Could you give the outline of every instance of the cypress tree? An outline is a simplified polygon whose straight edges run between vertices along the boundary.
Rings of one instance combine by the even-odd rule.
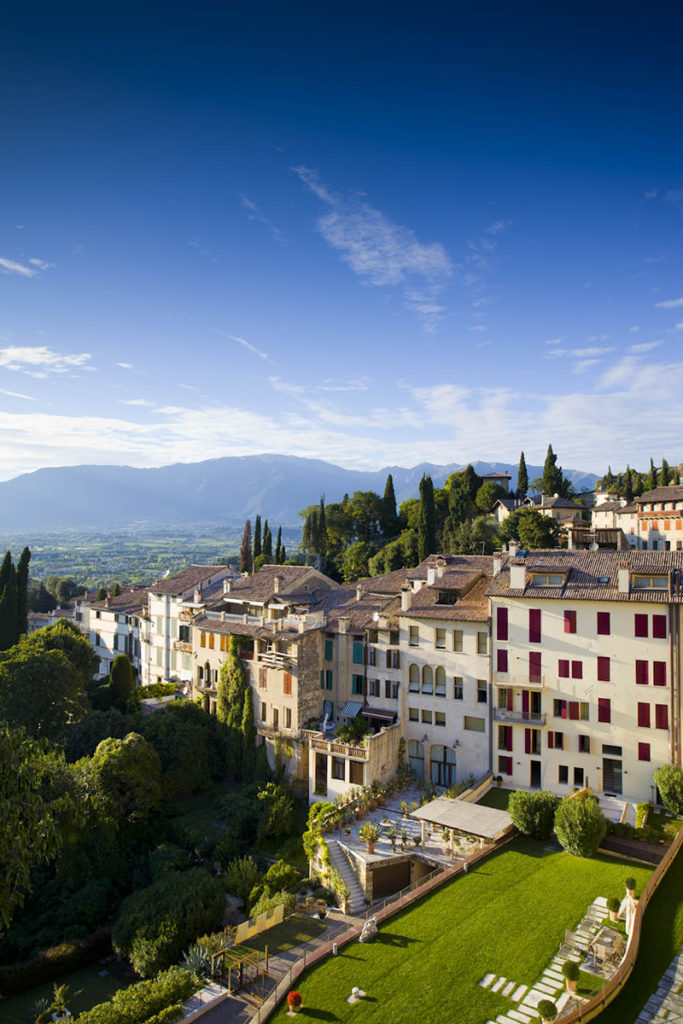
[[[14,646],[18,639],[17,578],[16,571],[10,557],[8,573],[2,573],[6,581],[0,595],[0,651],[4,651]]]
[[[241,543],[240,554],[240,572],[244,572],[251,573],[253,562],[252,555],[251,532],[251,522],[248,518],[244,527]]]
[[[553,452],[552,445],[549,443],[543,471],[542,480],[542,489],[545,494],[553,495],[556,493],[560,494],[562,490],[562,476],[561,469],[557,467],[557,455]],[[603,480],[604,484],[609,478],[610,484],[612,477],[611,470],[608,468],[608,474]]]
[[[1,595],[9,579],[11,571],[12,563],[11,552],[7,551],[0,568],[0,595]]]
[[[281,538],[281,527],[278,527],[275,549],[275,564],[281,564],[281,549],[282,545]]]
[[[622,495],[629,503],[633,498],[633,474],[631,469],[627,465],[624,481]]]
[[[285,564],[286,560],[286,549],[284,544],[282,544],[281,549],[280,563],[278,564]]]
[[[422,478],[419,486],[420,500],[418,512],[418,560],[422,561],[436,550],[436,519],[433,483],[431,477],[425,474]]]
[[[243,707],[241,725],[241,732],[242,774],[245,779],[251,779],[254,771],[256,756],[256,733],[254,721],[253,698],[251,687],[246,686],[243,696]]]
[[[96,597],[96,601],[104,601],[107,597],[107,592],[104,587],[100,587],[97,592]]]
[[[672,471],[671,482],[674,485],[680,485],[680,473],[678,467],[674,467]]]
[[[650,462],[650,468],[644,484],[647,491],[654,490],[657,485],[657,475],[653,460],[651,457]]]
[[[324,495],[320,499],[318,526],[318,551],[320,555],[324,557],[326,555],[327,547],[327,538],[326,521]]]
[[[255,519],[253,542],[253,559],[255,560],[262,552],[261,519],[260,515],[257,515]]]
[[[481,485],[482,481],[481,477],[476,473],[471,464],[469,464],[463,472],[463,480],[468,492],[470,498],[473,502]]]
[[[387,477],[382,503],[381,520],[381,528],[384,539],[395,537],[397,533],[397,517],[396,500],[392,475],[390,472]]]
[[[110,687],[113,706],[122,712],[135,710],[135,677],[133,668],[126,654],[118,654],[113,661],[110,672]]]
[[[521,499],[525,498],[527,494],[529,485],[527,468],[523,450],[520,455],[517,480],[517,497]]]
[[[635,471],[632,471],[632,479],[633,483],[632,485],[634,497],[640,496],[643,492],[644,488],[643,479],[641,474]]]
[[[668,464],[666,460],[662,458],[661,470],[660,468],[658,480],[659,486],[668,486],[670,477],[670,472]]]
[[[117,582],[116,581],[112,590],[111,595],[112,597],[116,597],[120,596],[121,592],[121,588],[119,583]]]
[[[263,539],[262,552],[267,558],[268,562],[272,562],[273,552],[272,534],[266,519],[265,521],[263,531]]]

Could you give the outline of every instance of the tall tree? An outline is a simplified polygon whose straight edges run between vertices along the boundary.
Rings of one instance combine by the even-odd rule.
[[[257,515],[255,519],[253,542],[253,559],[255,560],[262,552],[262,539],[261,532],[262,528],[260,515]]]
[[[319,509],[318,530],[318,550],[320,555],[324,557],[327,552],[327,536],[326,515],[324,495],[320,499]]]
[[[131,712],[137,709],[135,678],[134,670],[127,656],[121,652],[114,658],[110,672],[110,687],[113,706],[121,712]]]
[[[111,597],[116,597],[120,596],[121,592],[121,588],[119,583],[115,582],[111,592]]]
[[[98,590],[96,596],[96,601],[98,602],[106,600],[107,596],[107,592],[105,587],[101,586]]]
[[[545,494],[552,495],[561,492],[562,475],[561,470],[557,465],[557,456],[554,452],[551,444],[549,444],[543,470],[542,481],[542,489]],[[608,474],[604,479],[611,479],[611,470],[608,470]]]
[[[253,697],[251,688],[246,686],[243,697],[243,708],[241,725],[242,755],[242,771],[244,779],[251,779],[256,759],[256,731],[254,722]]]
[[[282,540],[282,535],[281,526],[279,526],[278,529],[275,548],[275,564],[281,564]]]
[[[628,465],[624,477],[624,482],[622,492],[622,496],[629,502],[632,500],[634,495],[633,490],[633,472]]]
[[[524,452],[522,451],[520,455],[517,480],[517,497],[523,499],[527,496],[529,484],[528,475]]]
[[[462,478],[468,491],[470,499],[474,501],[478,490],[482,483],[482,479],[475,471],[471,464],[469,464],[463,472]]]
[[[243,529],[240,552],[240,572],[251,572],[253,560],[252,555],[251,530],[251,522],[248,518]]]
[[[262,553],[265,555],[268,562],[272,562],[273,552],[272,534],[267,521],[265,519],[263,530],[263,536]]]
[[[6,581],[0,593],[0,651],[6,651],[15,645],[18,639],[18,609],[17,576],[15,568],[10,557],[9,568],[5,575]]]
[[[658,482],[659,486],[667,486],[670,481],[670,470],[667,461],[663,458],[658,477]]]
[[[30,549],[26,546],[22,551],[17,568],[17,629],[18,635],[26,634],[28,630],[28,597],[29,565],[31,557]]]
[[[644,482],[644,485],[647,491],[654,490],[657,486],[657,474],[652,457],[651,456],[649,472]]]
[[[382,536],[386,539],[394,538],[398,532],[397,509],[392,473],[388,473],[382,502],[381,521]]]
[[[424,474],[420,482],[419,488],[420,500],[418,518],[418,555],[419,561],[423,561],[428,555],[436,552],[436,522],[433,481],[429,475]]]

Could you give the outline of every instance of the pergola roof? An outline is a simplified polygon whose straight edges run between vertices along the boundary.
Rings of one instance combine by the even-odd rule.
[[[411,817],[487,839],[494,839],[514,826],[508,812],[477,804],[455,799],[437,798],[412,813]]]

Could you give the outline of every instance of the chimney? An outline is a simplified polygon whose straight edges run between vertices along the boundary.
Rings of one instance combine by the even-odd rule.
[[[194,589],[194,604],[200,604],[202,595],[201,594],[201,586]]]
[[[359,601],[362,599],[362,592],[363,594],[362,588],[359,584],[356,588],[356,600]]]
[[[401,610],[406,611],[410,609],[411,601],[411,590],[409,586],[404,586],[401,590]]]
[[[279,575],[275,575],[273,582],[273,590],[275,594],[279,593],[282,579]]]
[[[227,594],[231,592],[231,587],[232,581],[228,578],[223,579],[223,595]]]
[[[515,540],[510,540],[508,546],[508,550],[510,558],[512,559],[516,557],[520,547],[519,542]]]
[[[430,567],[427,571],[427,585],[431,586],[435,583],[437,574],[435,568]]]
[[[501,572],[503,563],[503,554],[500,552],[495,552],[493,559],[493,575],[496,576]]]
[[[339,617],[338,622],[338,627],[339,633],[346,634],[350,623],[349,617]]]
[[[618,592],[624,594],[628,594],[630,590],[630,572],[627,564],[620,564],[618,568]]]
[[[444,574],[445,564],[441,560],[437,566],[437,578],[441,579]]]
[[[523,559],[511,560],[510,569],[510,589],[517,590],[524,590],[526,585],[526,563]]]

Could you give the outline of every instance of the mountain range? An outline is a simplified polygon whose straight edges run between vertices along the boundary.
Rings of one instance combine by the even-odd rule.
[[[466,467],[455,463],[443,467],[427,463],[410,468],[392,466],[376,471],[350,470],[319,460],[272,454],[222,458],[150,468],[87,465],[41,469],[0,483],[0,531],[7,533],[71,529],[104,529],[137,525],[141,528],[208,523],[236,524],[259,514],[282,526],[299,524],[298,512],[324,495],[328,503],[341,500],[344,494],[360,490],[372,490],[383,495],[387,474],[391,472],[398,503],[418,494],[419,481],[424,473],[430,474],[436,487],[440,487],[451,473]],[[478,474],[504,470],[511,475],[511,489],[516,485],[517,466],[496,462],[474,462]],[[572,470],[564,470],[577,491],[592,489],[597,479],[595,474]],[[530,481],[542,474],[542,467],[529,465],[528,472]]]

